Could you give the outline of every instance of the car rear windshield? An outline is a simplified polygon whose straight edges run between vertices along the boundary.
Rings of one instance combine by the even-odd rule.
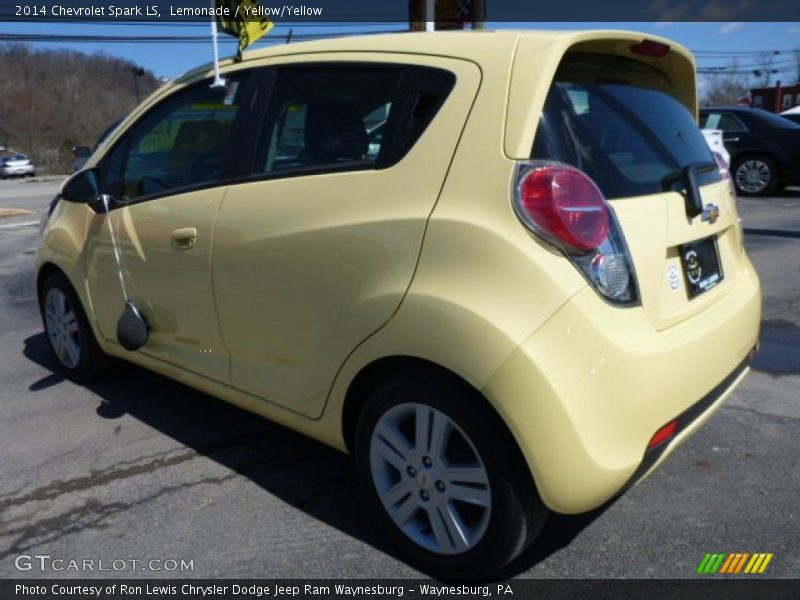
[[[694,164],[699,186],[721,180],[714,158],[691,113],[670,94],[673,85],[660,71],[637,61],[620,57],[591,54],[571,54],[564,59],[550,88],[537,130],[532,151],[532,159],[564,162],[582,170],[594,180],[608,199],[645,195],[680,189],[683,185],[682,169]]]

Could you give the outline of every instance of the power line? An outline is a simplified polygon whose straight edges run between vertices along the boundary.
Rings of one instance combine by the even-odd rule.
[[[13,43],[139,43],[143,44],[160,43],[206,43],[210,39],[208,35],[187,36],[132,35],[33,34],[16,34],[0,32],[0,42]],[[292,33],[292,40],[312,40],[326,38],[354,36],[354,32],[325,32],[323,33]],[[288,36],[288,32],[284,35],[270,35],[258,41],[268,43],[283,40]],[[374,35],[384,33],[396,33],[401,30],[360,31],[357,35]],[[234,37],[221,39],[223,41],[237,42]]]

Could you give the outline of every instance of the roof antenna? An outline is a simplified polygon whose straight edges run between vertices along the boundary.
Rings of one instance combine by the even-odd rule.
[[[225,87],[225,80],[220,77],[218,46],[218,34],[216,17],[212,15],[211,21],[212,50],[214,67],[214,79],[211,85],[212,88]],[[215,2],[212,0],[211,4],[213,9],[215,7]]]
[[[425,0],[425,32],[431,32],[435,31],[435,23],[436,19],[435,12],[435,8],[436,0]]]

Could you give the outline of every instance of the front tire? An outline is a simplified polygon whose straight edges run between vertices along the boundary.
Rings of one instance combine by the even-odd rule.
[[[742,195],[753,196],[768,196],[778,187],[779,177],[776,165],[769,157],[762,155],[749,155],[737,160],[736,164],[733,170],[733,177],[737,192]]]
[[[410,563],[435,576],[445,578],[484,578],[496,573],[518,556],[535,538],[545,521],[547,512],[536,491],[530,473],[518,448],[498,416],[475,390],[454,377],[426,370],[414,370],[390,377],[373,390],[360,417],[356,433],[355,458],[360,480],[370,509],[378,523]]]
[[[79,299],[67,278],[61,272],[54,272],[47,276],[42,285],[40,292],[39,303],[45,331],[54,354],[65,376],[74,382],[82,382],[96,377],[106,372],[111,364],[111,358],[100,349]]]

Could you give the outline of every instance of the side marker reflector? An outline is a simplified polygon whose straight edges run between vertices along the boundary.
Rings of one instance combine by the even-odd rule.
[[[648,444],[647,448],[651,449],[663,443],[673,436],[676,430],[678,424],[677,420],[674,420],[657,431],[653,436]]]

